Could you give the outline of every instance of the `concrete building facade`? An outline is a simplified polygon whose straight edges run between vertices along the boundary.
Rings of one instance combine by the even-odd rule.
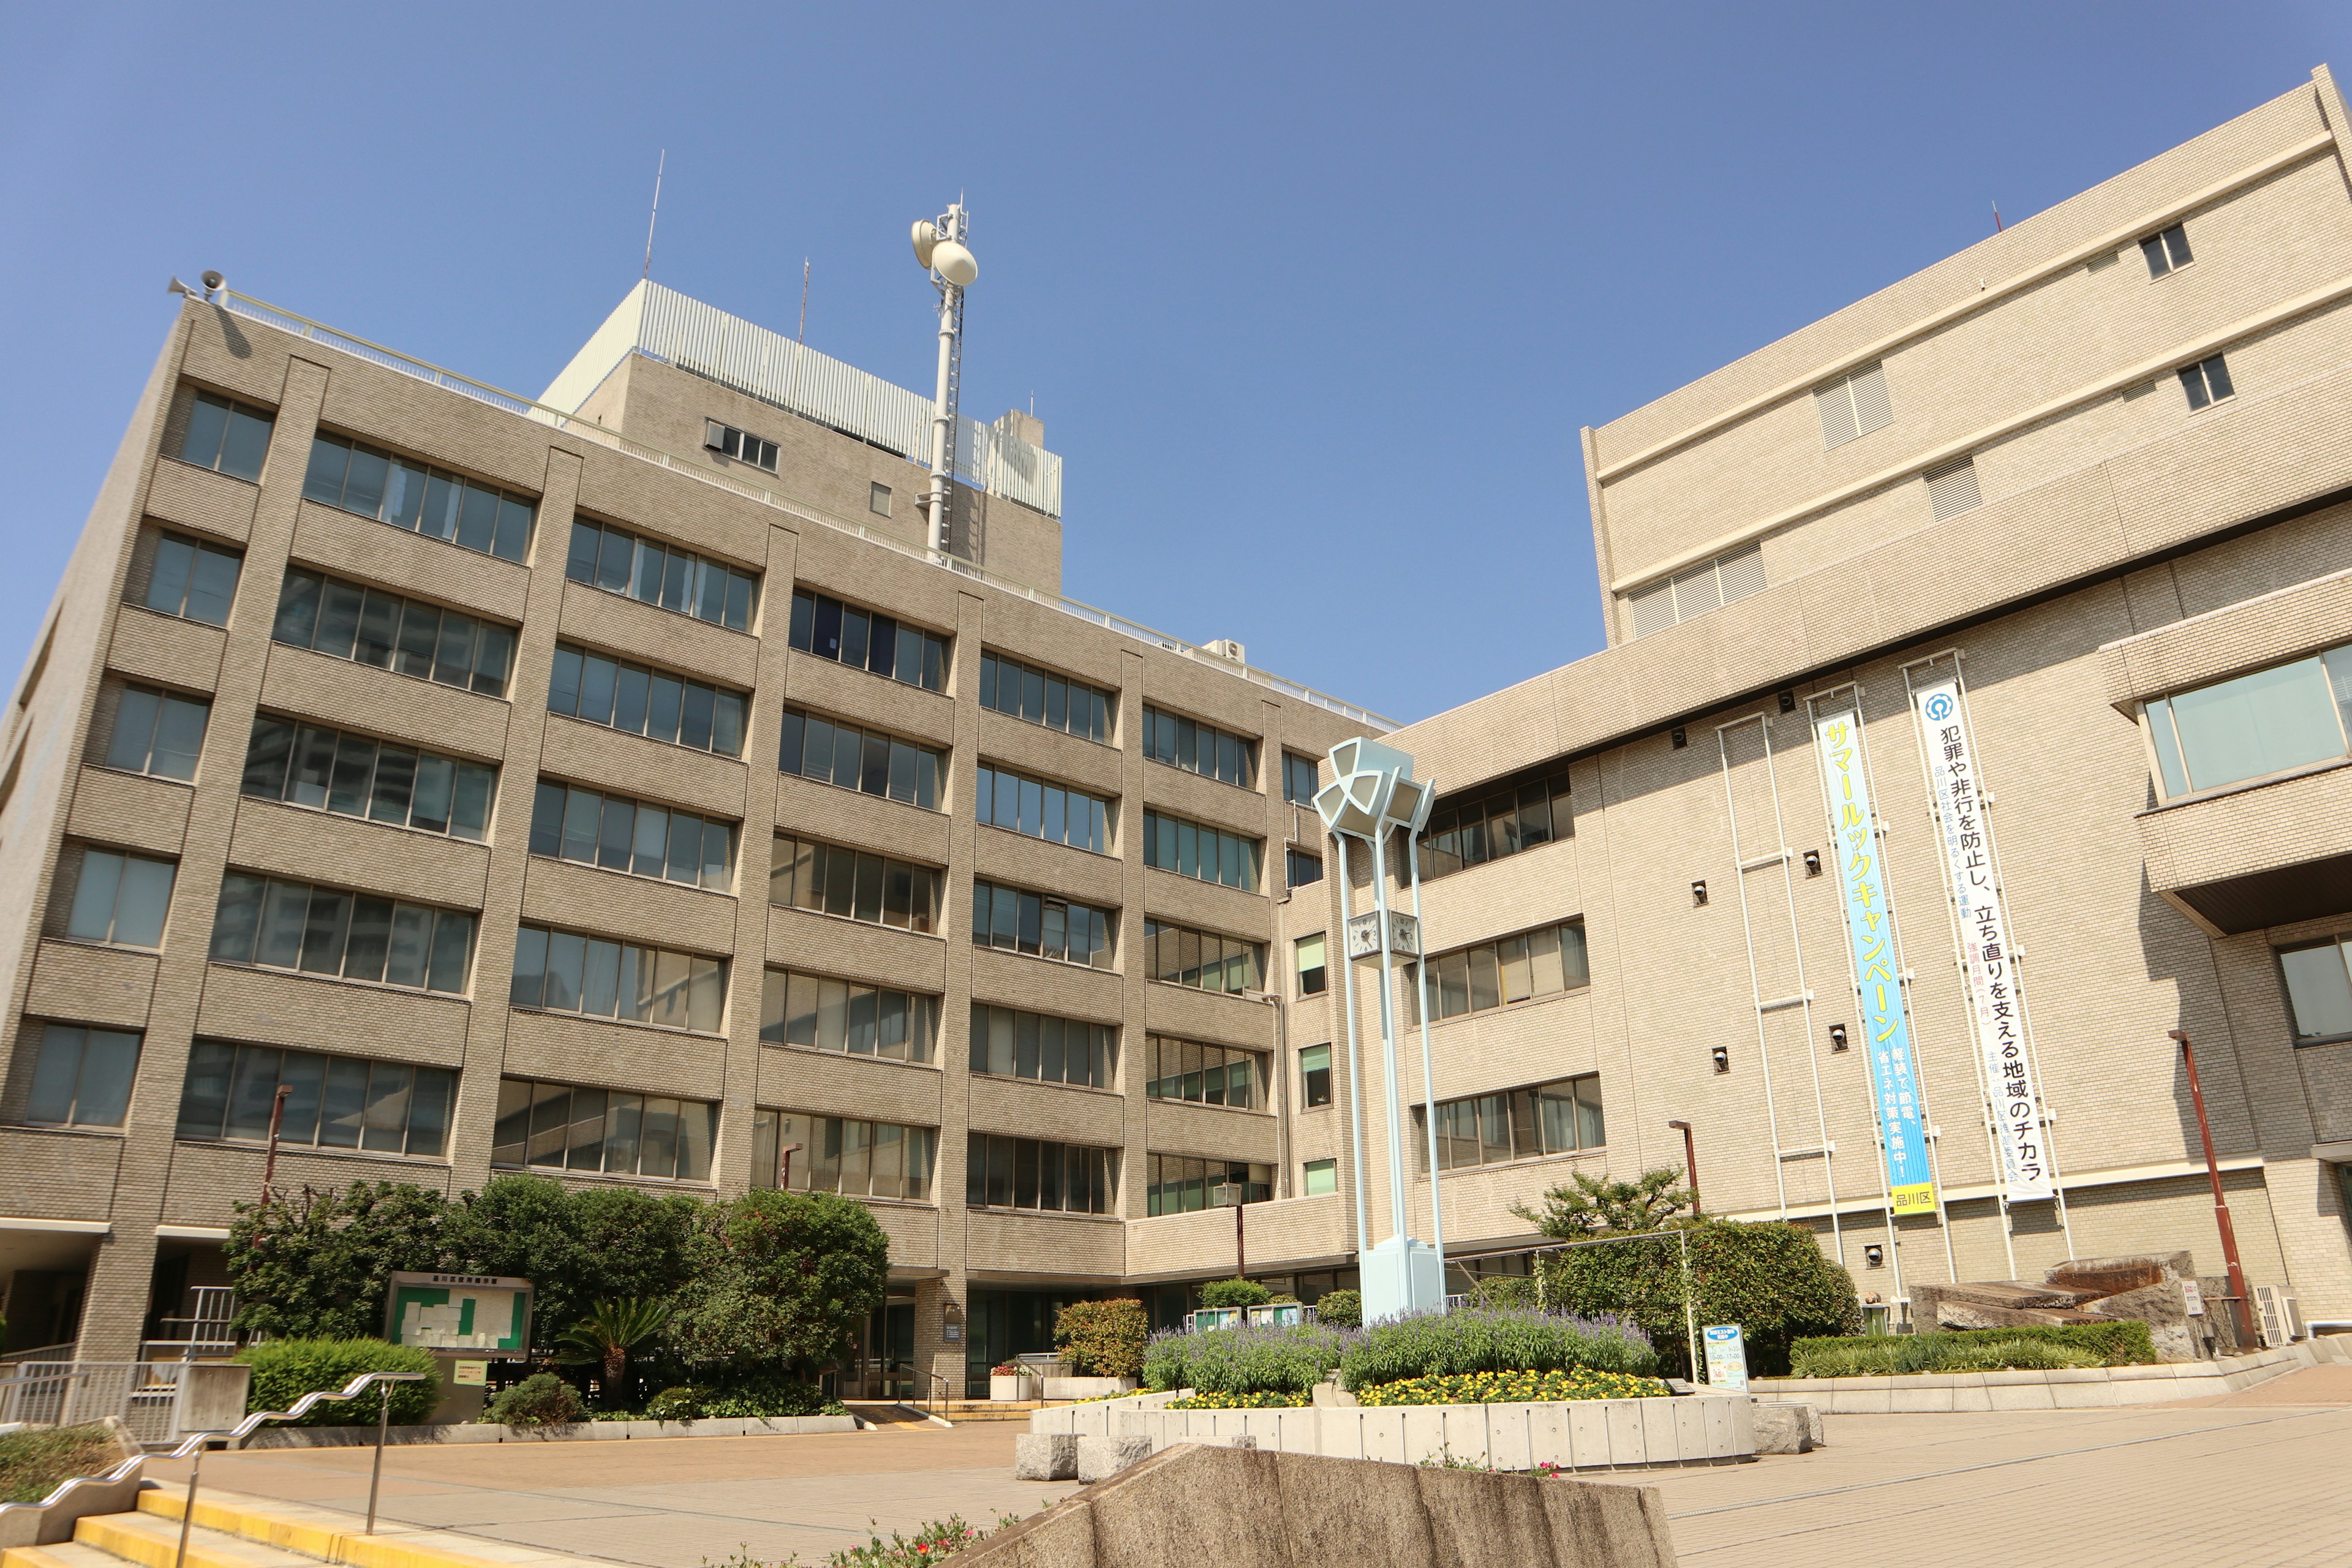
[[[538,401],[512,398],[236,296],[182,309],[78,548],[0,736],[0,1189],[10,1351],[78,1340],[84,1356],[126,1357],[191,1314],[237,1203],[259,1192],[269,1103],[288,1087],[278,1187],[392,1179],[465,1191],[508,1169],[720,1195],[774,1182],[855,1192],[891,1237],[893,1298],[845,1381],[877,1393],[959,1385],[1042,1337],[1057,1300],[1134,1291],[1167,1321],[1198,1281],[1246,1268],[1312,1295],[1351,1279],[1358,1160],[1339,980],[1338,862],[1306,800],[1330,745],[1366,733],[1412,752],[1441,794],[1423,853],[1435,1082],[1402,1088],[1437,1103],[1444,1235],[1456,1279],[1514,1267],[1538,1238],[1516,1210],[1570,1176],[1681,1163],[1688,1121],[1708,1211],[1805,1223],[1893,1315],[1917,1282],[2028,1277],[2063,1257],[2185,1247],[2220,1269],[2197,1132],[2170,1029],[2190,1035],[2250,1279],[2294,1289],[2309,1317],[2352,1317],[2352,128],[2328,74],[1583,437],[1609,647],[1409,728],[1061,596],[1059,464],[1022,416],[969,429],[950,562],[926,558],[903,394],[690,300],[641,287]],[[1368,1067],[1363,1181],[1387,1191],[1378,1081]],[[1997,952],[1959,910],[1973,875],[2006,920]],[[1359,1037],[1377,1040],[1376,979],[1358,966]],[[1427,1235],[1427,1161],[1412,1156],[1415,1227]]]

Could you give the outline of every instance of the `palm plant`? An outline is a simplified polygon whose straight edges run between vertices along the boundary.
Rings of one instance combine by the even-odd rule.
[[[558,1336],[559,1362],[567,1364],[594,1363],[601,1366],[603,1384],[608,1391],[619,1388],[632,1351],[654,1339],[667,1324],[670,1310],[662,1302],[646,1299],[597,1300],[587,1315]]]

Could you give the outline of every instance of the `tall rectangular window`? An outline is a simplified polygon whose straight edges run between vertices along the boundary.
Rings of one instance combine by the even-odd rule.
[[[500,1079],[490,1163],[499,1169],[546,1169],[623,1175],[666,1181],[709,1182],[718,1126],[718,1105],[691,1100],[509,1078]]]
[[[1511,780],[1438,800],[1420,844],[1424,875],[1432,879],[1573,836],[1573,815],[1569,773],[1563,769],[1545,774]]]
[[[940,891],[945,885],[946,871],[877,854],[779,834],[775,839],[770,876],[769,900],[772,904],[923,933],[935,931]]]
[[[1311,805],[1318,788],[1318,760],[1286,752],[1283,758],[1284,769],[1284,794],[1286,801],[1296,805]]]
[[[2347,940],[2333,936],[2322,942],[2282,949],[2277,953],[2298,1044],[2352,1037],[2352,970],[2347,970]]]
[[[983,708],[1099,742],[1108,743],[1117,700],[1113,693],[983,650],[982,660],[980,698]]]
[[[971,937],[975,945],[1108,969],[1111,968],[1116,913],[1043,894],[975,879]]]
[[[1244,788],[1255,788],[1257,741],[1147,705],[1143,712],[1143,747],[1145,758]]]
[[[1235,1203],[1262,1203],[1273,1198],[1274,1168],[1269,1164],[1221,1159],[1153,1153],[1147,1156],[1147,1215],[1154,1216],[1229,1206]]]
[[[276,642],[496,698],[504,698],[516,640],[513,628],[299,567],[288,568],[271,635]]]
[[[2172,799],[2325,763],[2352,755],[2352,644],[2308,658],[2149,701],[2144,706],[2164,796]]]
[[[131,772],[185,781],[194,779],[207,726],[211,703],[208,699],[183,696],[143,686],[131,685],[121,688],[105,759],[107,766]]]
[[[1262,841],[1205,825],[1149,810],[1144,813],[1144,859],[1147,866],[1198,879],[1251,891],[1257,889]]]
[[[1108,801],[1066,786],[982,764],[976,771],[976,820],[988,825],[1100,854],[1108,853],[1108,825],[1113,809]]]
[[[1498,1163],[1605,1147],[1605,1131],[1599,1077],[1589,1075],[1496,1093],[1439,1102],[1436,1108],[1439,1169]],[[1425,1111],[1415,1106],[1414,1161],[1425,1175],[1429,1164]]]
[[[146,948],[161,947],[177,869],[173,861],[91,847],[69,847],[68,854],[77,860],[71,883],[71,900],[63,934],[82,941]]]
[[[760,1110],[754,1118],[751,1185],[923,1203],[931,1202],[936,1157],[937,1129],[786,1111]]]
[[[1300,997],[1324,994],[1328,984],[1327,939],[1325,933],[1317,933],[1296,940],[1294,946],[1295,971]]]
[[[740,756],[748,714],[746,695],[661,669],[621,660],[572,645],[558,643],[551,672],[547,705],[551,712],[666,742],[730,757]]]
[[[1441,1020],[1586,986],[1590,980],[1584,929],[1580,921],[1544,928],[1436,957],[1431,961],[1431,992],[1435,1018]],[[1405,968],[1406,1007],[1409,1018],[1418,1021],[1421,989],[1416,964]]]
[[[157,537],[154,558],[142,604],[152,611],[225,626],[231,608],[242,564],[242,552],[166,531]]]
[[[260,478],[274,425],[273,413],[210,393],[195,393],[187,409],[186,423],[178,457],[180,460],[255,483]]]
[[[578,1014],[704,1033],[719,1033],[723,1026],[728,960],[526,924],[519,929],[509,999],[513,1007]]]
[[[51,1022],[43,1025],[41,1043],[24,1112],[25,1121],[34,1124],[121,1127],[133,1086],[142,1037],[140,1033]]]
[[[1090,1214],[1115,1213],[1120,1151],[972,1131],[968,1134],[967,1203],[971,1207],[994,1207]]]
[[[2182,225],[2175,225],[2139,242],[2151,280],[2164,277],[2189,264],[2194,259]]]
[[[778,765],[784,773],[938,810],[945,755],[934,747],[835,721],[798,708],[783,709]]]
[[[353,440],[321,433],[315,435],[303,488],[303,498],[483,553],[519,563],[526,558],[536,517],[535,500],[415,462]]]
[[[1331,1046],[1327,1043],[1303,1048],[1299,1054],[1303,1108],[1313,1109],[1327,1106],[1332,1102]]]
[[[1336,1158],[1306,1162],[1302,1167],[1302,1195],[1312,1196],[1336,1193],[1338,1188]]]
[[[1116,1088],[1117,1026],[976,1003],[972,1004],[970,1026],[970,1066],[971,1072],[1105,1089]]]
[[[1286,851],[1286,885],[1293,889],[1309,885],[1321,880],[1324,869],[1322,858],[1295,847],[1287,847]]]
[[[2215,354],[2199,363],[2180,368],[2177,373],[2191,412],[2199,411],[2235,395],[2224,355]]]
[[[247,795],[476,841],[484,838],[496,789],[497,768],[261,712],[255,719],[240,788]]]
[[[756,613],[759,576],[612,526],[575,518],[566,567],[568,579],[740,631],[747,631]]]
[[[454,1106],[456,1073],[448,1069],[199,1038],[190,1052],[175,1135],[184,1140],[267,1142],[278,1089],[288,1090],[277,1134],[280,1145],[437,1158],[444,1154]]]
[[[732,888],[736,842],[734,824],[541,778],[536,788],[529,846],[531,854],[724,892]]]
[[[868,671],[931,691],[943,690],[949,643],[939,636],[877,611],[870,611],[803,587],[794,592],[788,643],[794,650]]]
[[[764,975],[760,1038],[765,1043],[918,1063],[929,1063],[935,1056],[940,1010],[939,996],[771,967]]]
[[[1264,944],[1216,933],[1148,921],[1144,931],[1148,979],[1216,992],[1234,994],[1265,990]]]
[[[261,966],[453,994],[466,993],[477,921],[473,913],[231,870],[224,877],[209,956],[215,963]]]
[[[1156,1036],[1148,1037],[1147,1093],[1150,1098],[1246,1109],[1265,1109],[1269,1097],[1265,1081],[1267,1058],[1261,1052]]]

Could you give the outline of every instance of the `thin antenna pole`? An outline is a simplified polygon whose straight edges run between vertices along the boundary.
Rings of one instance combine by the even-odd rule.
[[[662,149],[657,166],[657,172],[641,279],[649,279],[651,259],[653,253],[655,228],[657,222],[659,195],[666,165],[666,149]]]
[[[804,343],[806,310],[808,300],[810,271],[810,259],[804,257],[803,268],[803,288],[801,304],[799,331],[796,339],[797,342]]]
[[[1996,222],[1996,233],[2003,232],[2004,226],[1997,202],[1991,202],[1992,212]]]

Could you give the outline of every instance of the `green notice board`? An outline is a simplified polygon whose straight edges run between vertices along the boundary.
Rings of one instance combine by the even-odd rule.
[[[532,1289],[530,1281],[515,1278],[397,1272],[391,1277],[385,1335],[392,1342],[413,1346],[526,1353],[529,1349]]]

